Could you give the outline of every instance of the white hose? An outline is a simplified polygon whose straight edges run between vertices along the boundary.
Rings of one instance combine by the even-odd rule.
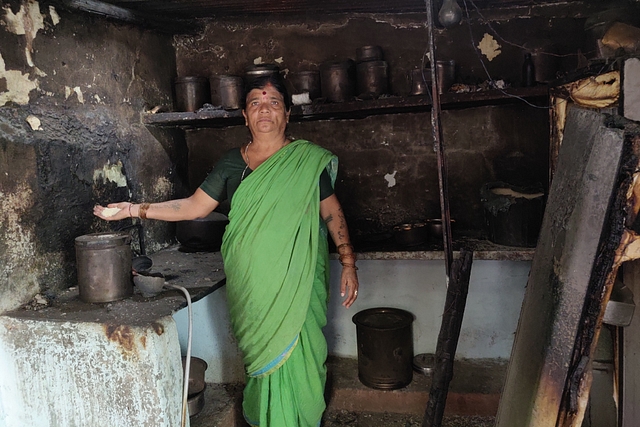
[[[188,341],[187,346],[186,359],[184,368],[183,387],[182,410],[182,415],[181,426],[186,427],[187,411],[188,390],[191,355],[192,331],[192,307],[190,294],[186,288],[179,286],[165,283],[165,287],[177,289],[183,292],[187,300],[188,314]]]

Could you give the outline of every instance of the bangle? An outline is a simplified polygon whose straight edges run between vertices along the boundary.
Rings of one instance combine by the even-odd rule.
[[[140,205],[139,212],[139,218],[143,219],[147,219],[147,210],[149,209],[150,205],[150,203],[143,203]]]
[[[340,251],[341,248],[346,247],[350,247],[353,252],[353,246],[349,243],[344,243],[339,245],[338,244],[337,249],[338,253],[342,253]]]
[[[354,264],[356,263],[352,264],[341,263],[343,267],[346,267],[355,268],[353,269],[358,270],[358,267]]]
[[[353,253],[348,254],[341,255],[340,254],[339,259],[341,263],[344,259],[353,259],[354,263],[356,260],[356,255]]]
[[[133,204],[134,203],[130,203],[128,207],[129,217],[132,218],[133,218],[132,216],[131,207]]]

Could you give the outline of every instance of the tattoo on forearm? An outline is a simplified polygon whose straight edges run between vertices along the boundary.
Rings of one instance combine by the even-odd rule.
[[[174,201],[169,205],[170,209],[171,209],[175,211],[179,211],[181,208],[181,203],[177,202],[179,201]]]
[[[329,215],[325,218],[324,219],[324,220],[326,224],[330,223],[333,219],[333,215],[329,214],[331,215]]]

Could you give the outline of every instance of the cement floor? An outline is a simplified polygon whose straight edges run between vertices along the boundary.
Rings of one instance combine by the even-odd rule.
[[[323,427],[421,427],[430,388],[430,377],[415,373],[411,384],[399,390],[385,391],[372,389],[363,385],[358,379],[358,370],[357,359],[329,358],[327,365],[329,372],[327,386],[328,391],[327,396],[328,407],[323,418]],[[495,423],[495,416],[502,384],[506,371],[506,361],[457,361],[454,370],[454,379],[450,385],[442,427],[492,427]],[[243,385],[230,385],[208,384],[205,394],[205,406],[201,413],[191,417],[191,427],[248,427],[242,418],[240,406]]]
[[[339,427],[343,426],[352,427],[422,427],[422,416],[390,413],[381,413],[359,412],[341,410],[339,411],[330,411],[325,414],[322,427]],[[487,416],[453,416],[444,416],[442,427],[493,427],[495,423],[495,417]]]

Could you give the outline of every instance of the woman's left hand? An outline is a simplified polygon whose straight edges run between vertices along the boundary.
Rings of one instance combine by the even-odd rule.
[[[348,308],[354,303],[357,298],[359,285],[356,269],[352,267],[348,266],[343,266],[342,270],[341,279],[341,289],[340,287],[341,296],[345,298],[342,304],[344,307]]]

